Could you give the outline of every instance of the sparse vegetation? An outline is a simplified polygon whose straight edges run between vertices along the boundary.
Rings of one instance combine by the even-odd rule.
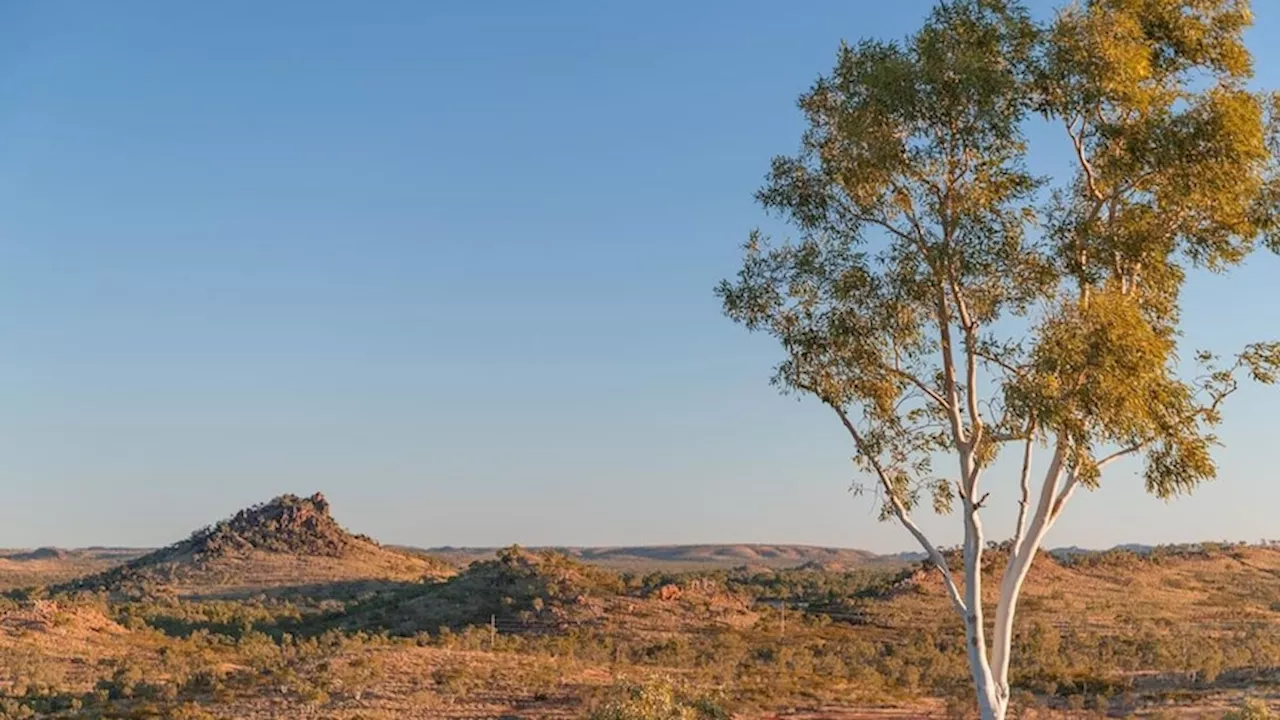
[[[199,586],[178,594],[140,598],[70,589],[16,591],[0,601],[0,718],[181,717],[277,717],[283,706],[339,718],[503,716],[576,716],[598,718],[724,718],[795,707],[846,708],[885,703],[961,716],[973,700],[963,648],[956,642],[942,587],[922,568],[901,566],[761,568],[620,574],[553,552],[510,547],[442,581],[351,586],[341,581],[283,593],[275,586],[229,597],[212,597]],[[1272,605],[1280,593],[1280,547],[1200,546],[1127,553],[1074,554],[1038,563],[1016,635],[1015,707],[1027,717],[1056,713],[1144,713],[1153,708],[1193,707],[1273,683],[1280,664],[1280,620]],[[278,523],[245,530],[278,547],[289,533]],[[1261,694],[1235,712],[1259,713],[1266,703]],[[1003,561],[997,548],[988,554],[990,573],[998,572]]]
[[[1229,712],[1223,716],[1223,720],[1270,720],[1276,716],[1271,712],[1263,701],[1255,699],[1249,699],[1244,702],[1239,709]]]
[[[615,697],[605,702],[603,706],[591,713],[590,720],[717,720],[727,717],[727,713],[711,700],[704,698],[689,698],[684,696],[668,678],[658,678],[643,684],[625,684],[614,692]]]

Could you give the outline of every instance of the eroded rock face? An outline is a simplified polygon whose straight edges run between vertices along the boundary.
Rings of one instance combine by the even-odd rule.
[[[674,584],[667,584],[660,587],[657,592],[658,599],[664,601],[670,601],[679,599],[682,594],[681,588]]]
[[[282,495],[264,504],[244,509],[231,518],[223,521],[193,536],[191,550],[197,554],[217,556],[252,550],[262,550],[307,555],[341,556],[358,538],[345,530],[330,516],[330,505],[321,492],[305,498],[292,495]]]

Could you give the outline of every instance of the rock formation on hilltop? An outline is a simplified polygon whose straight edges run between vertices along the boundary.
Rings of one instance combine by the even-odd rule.
[[[188,540],[182,550],[209,557],[245,554],[254,550],[302,555],[340,557],[349,551],[362,545],[378,546],[376,542],[366,536],[350,534],[330,516],[330,505],[321,493],[317,493],[304,499],[291,494],[282,495],[266,503],[241,510],[232,517],[198,531]]]

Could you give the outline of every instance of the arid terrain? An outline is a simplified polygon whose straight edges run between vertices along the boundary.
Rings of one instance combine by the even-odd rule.
[[[969,688],[960,635],[936,576],[919,563],[852,550],[752,545],[536,549],[419,549],[387,547],[343,529],[320,496],[283,496],[202,529],[166,548],[6,551],[0,565],[0,718],[625,718],[638,705],[671,709],[651,717],[854,718],[965,717]],[[1015,657],[1019,717],[1220,717],[1245,701],[1280,704],[1280,547],[1207,545],[1048,554],[1036,564],[1022,605]]]

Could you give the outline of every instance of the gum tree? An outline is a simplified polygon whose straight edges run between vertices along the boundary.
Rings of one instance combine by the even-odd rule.
[[[1222,360],[1206,352],[1181,357],[1180,293],[1189,272],[1227,272],[1262,244],[1277,250],[1276,99],[1247,89],[1252,59],[1241,38],[1251,19],[1246,0],[1091,0],[1065,8],[1043,23],[1012,0],[958,0],[938,5],[917,33],[900,42],[866,41],[840,48],[836,65],[798,101],[809,124],[796,156],[776,158],[758,200],[793,226],[795,239],[776,244],[756,231],[747,242],[742,270],[717,288],[729,318],[778,339],[785,353],[773,379],[782,389],[814,396],[832,410],[849,435],[857,468],[874,479],[885,517],[901,523],[929,555],[965,628],[969,661],[982,718],[1003,718],[1008,711],[1012,626],[1020,592],[1042,540],[1080,487],[1097,488],[1108,466],[1126,456],[1142,457],[1146,489],[1163,498],[1185,493],[1216,473],[1211,455],[1222,404],[1244,378],[1272,384],[1280,366],[1280,344],[1259,341]],[[988,638],[983,597],[984,509],[1002,503],[1017,515]],[[959,516],[964,542],[955,568],[911,515],[921,505]],[[1030,171],[1031,136],[1050,163],[1062,171],[1042,177]],[[1007,453],[1019,470],[987,477],[994,460]]]

